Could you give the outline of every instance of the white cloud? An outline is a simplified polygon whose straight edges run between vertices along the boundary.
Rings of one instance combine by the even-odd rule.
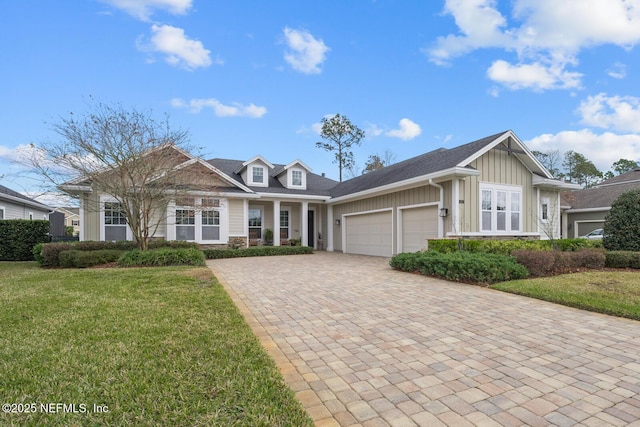
[[[529,149],[541,151],[558,150],[562,153],[572,150],[582,154],[594,163],[599,170],[604,171],[610,170],[613,163],[621,158],[633,160],[640,160],[638,153],[640,153],[640,134],[628,134],[620,135],[609,132],[598,134],[587,129],[576,131],[563,131],[556,134],[544,134],[524,142]]]
[[[285,26],[284,31],[286,44],[289,49],[284,55],[285,61],[291,65],[293,69],[306,74],[318,74],[322,71],[320,67],[326,59],[326,53],[331,49],[320,39],[316,39],[307,31],[292,29]]]
[[[395,130],[388,131],[385,135],[391,137],[399,138],[406,141],[415,138],[421,134],[421,127],[416,123],[406,118],[402,118],[399,123],[400,128]]]
[[[155,10],[163,10],[173,15],[183,15],[187,13],[192,6],[192,0],[100,0],[103,2],[122,10],[140,20],[145,21],[149,21]]]
[[[365,135],[368,137],[376,137],[381,135],[384,133],[383,129],[382,129],[375,124],[371,123],[367,123],[367,127],[365,130]]]
[[[581,116],[581,122],[586,125],[593,126],[605,129],[611,129],[623,132],[636,132],[640,133],[640,98],[628,96],[607,96],[604,92],[594,96],[590,96],[585,100],[583,100],[578,108],[578,112]]]
[[[524,64],[512,65],[503,60],[496,60],[487,71],[488,77],[492,80],[503,85],[512,90],[525,89],[542,90],[562,88],[562,89],[579,88],[582,74],[575,72],[570,72],[563,69],[563,67],[549,66],[536,62],[529,64]]]
[[[39,152],[34,145],[30,144],[21,144],[15,147],[8,147],[0,145],[0,159],[10,162],[15,163],[24,164],[29,162],[27,161],[39,153]]]
[[[460,33],[438,37],[433,46],[423,50],[431,61],[439,65],[447,65],[455,58],[477,49],[496,48],[516,53],[519,65],[514,66],[501,59],[494,62],[488,73],[489,77],[512,89],[571,89],[580,86],[581,73],[566,71],[567,66],[578,66],[577,55],[582,49],[599,45],[612,44],[628,49],[640,42],[640,2],[625,0],[513,0],[510,16],[512,22],[498,9],[496,0],[446,0],[444,13],[453,17]]]
[[[189,70],[201,67],[209,67],[212,63],[209,50],[205,49],[201,41],[190,39],[186,36],[183,29],[167,25],[157,25],[153,24],[151,28],[152,34],[148,43],[138,40],[138,47],[141,51],[154,52],[158,52],[165,55],[165,61],[172,65],[180,67]],[[217,65],[223,62],[216,59]]]
[[[622,79],[626,78],[627,74],[627,72],[626,65],[618,62],[617,61],[614,65],[607,70],[607,74],[611,77],[617,79]]]
[[[171,100],[171,105],[176,108],[186,108],[193,113],[199,113],[204,108],[211,108],[217,117],[240,117],[259,118],[267,113],[267,108],[253,104],[245,105],[235,102],[230,105],[225,105],[216,99],[215,98],[197,99],[191,99],[188,103],[180,98],[175,98]]]

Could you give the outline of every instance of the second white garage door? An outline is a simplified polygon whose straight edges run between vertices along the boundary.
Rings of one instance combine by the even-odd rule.
[[[402,241],[402,252],[414,252],[422,250],[426,248],[426,243],[427,239],[434,239],[438,238],[438,207],[436,205],[432,206],[401,209],[402,223],[402,231],[401,235]]]
[[[378,212],[365,214],[346,216],[344,217],[345,237],[346,239],[345,252],[348,253],[391,257],[392,253],[392,215],[391,211]]]

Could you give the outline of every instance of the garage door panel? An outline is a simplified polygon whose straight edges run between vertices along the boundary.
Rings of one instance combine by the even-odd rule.
[[[392,213],[387,211],[374,213],[349,216],[345,218],[345,229],[346,239],[345,252],[347,253],[382,256],[391,256],[392,242]]]
[[[414,252],[425,249],[427,240],[438,238],[438,209],[436,205],[424,207],[402,209],[402,252]]]

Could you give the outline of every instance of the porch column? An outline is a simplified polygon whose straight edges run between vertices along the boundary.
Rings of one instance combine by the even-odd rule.
[[[308,246],[308,202],[304,200],[301,204],[302,211],[301,214],[301,246]]]
[[[273,202],[273,215],[274,219],[273,226],[273,246],[280,246],[280,203],[279,199]]]
[[[333,229],[334,225],[333,206],[328,204],[327,209],[327,231],[326,229],[327,242],[326,251],[334,251],[333,244]]]

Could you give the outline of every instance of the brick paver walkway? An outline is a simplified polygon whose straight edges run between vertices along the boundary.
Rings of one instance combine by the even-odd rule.
[[[640,426],[640,322],[591,313],[474,286],[457,284],[390,270],[386,259],[330,253],[304,256],[243,258],[207,262],[234,299],[318,426],[521,426],[573,426]]]

